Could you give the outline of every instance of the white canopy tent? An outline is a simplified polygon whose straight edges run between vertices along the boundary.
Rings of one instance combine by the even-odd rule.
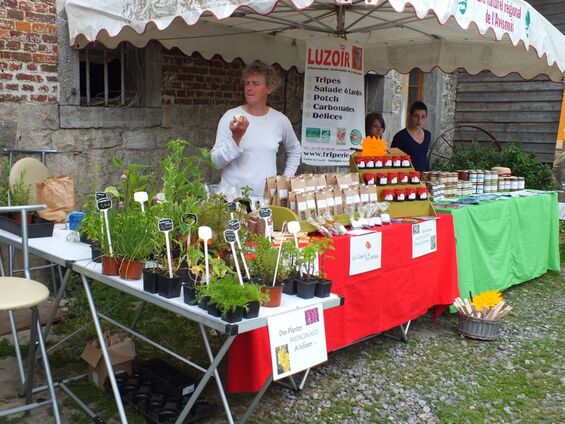
[[[279,64],[286,69],[295,66],[300,70],[304,69],[306,40],[311,36],[343,37],[363,45],[366,49],[365,70],[384,74],[393,68],[404,74],[415,68],[428,72],[435,67],[449,73],[461,67],[473,74],[488,69],[500,77],[515,71],[527,80],[543,73],[555,81],[565,81],[565,36],[524,0],[232,0],[231,0],[67,0],[65,6],[72,45],[79,49],[96,40],[113,49],[121,42],[127,41],[140,48],[152,40],[158,40],[167,48],[177,47],[187,55],[198,52],[208,59],[218,53],[227,62],[239,57],[246,63],[256,59]]]

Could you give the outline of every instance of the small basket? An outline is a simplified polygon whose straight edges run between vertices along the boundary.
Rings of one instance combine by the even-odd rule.
[[[500,325],[500,320],[487,320],[460,314],[458,314],[459,318],[459,326],[458,330],[459,334],[470,338],[482,340],[495,340],[498,336],[498,332]]]

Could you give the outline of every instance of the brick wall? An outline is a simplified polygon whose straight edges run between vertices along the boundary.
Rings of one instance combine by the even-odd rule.
[[[57,102],[58,98],[56,10],[55,0],[0,0],[0,102],[21,102],[26,101],[48,103]]]

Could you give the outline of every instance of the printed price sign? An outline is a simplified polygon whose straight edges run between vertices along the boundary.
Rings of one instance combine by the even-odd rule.
[[[97,202],[97,209],[101,211],[109,209],[112,207],[112,203],[110,198],[102,198],[104,199],[99,199]]]
[[[103,199],[108,198],[108,195],[104,192],[96,192],[95,195],[95,197],[97,201]]]
[[[266,207],[263,207],[259,209],[259,216],[262,218],[267,218],[271,216],[271,212],[270,208]]]
[[[430,221],[427,221],[417,224],[412,225],[412,257],[415,258],[437,251],[437,228],[435,219]]]
[[[239,220],[235,219],[233,219],[228,221],[228,226],[230,230],[237,231],[240,229],[240,224]]]
[[[231,244],[236,242],[236,236],[234,231],[232,230],[225,230],[224,233],[224,238],[227,243]]]
[[[233,202],[226,202],[226,205],[229,211],[236,211],[236,203],[232,201]]]
[[[192,213],[187,213],[185,216],[185,220],[188,225],[196,225],[198,222],[198,217],[196,214]]]
[[[323,309],[320,305],[314,305],[309,307],[278,315],[268,318],[268,327],[270,342],[273,375],[273,379],[277,380],[307,369],[327,360],[326,342]]]
[[[172,230],[173,228],[173,223],[172,219],[162,219],[158,221],[158,227],[159,231],[163,232],[167,232]]]

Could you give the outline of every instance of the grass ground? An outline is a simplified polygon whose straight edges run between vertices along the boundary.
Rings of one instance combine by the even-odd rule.
[[[563,360],[565,349],[565,289],[563,273],[549,272],[534,280],[508,289],[503,295],[515,311],[504,320],[499,339],[492,342],[483,342],[462,338],[456,334],[457,319],[455,315],[444,316],[435,325],[427,315],[413,322],[410,332],[410,340],[407,344],[385,337],[378,337],[331,354],[329,361],[312,372],[303,392],[295,393],[277,386],[270,388],[251,421],[257,423],[291,423],[302,421],[331,423],[366,422],[515,423],[565,422],[564,398],[565,368]],[[156,338],[177,351],[187,353],[195,362],[206,363],[197,328],[176,316],[148,306],[138,327],[141,332]],[[56,379],[85,371],[84,364],[79,357],[85,342],[95,338],[93,327],[88,326],[51,354],[50,361]],[[55,327],[56,336],[50,342],[51,346],[64,335],[79,330],[88,320],[88,309],[79,284],[71,284],[69,311],[62,322]],[[95,284],[93,290],[100,310],[113,309],[111,315],[125,322],[131,321],[135,313],[135,302],[125,295],[115,298],[115,292]],[[86,380],[72,385],[77,394],[109,422],[117,422],[117,415],[112,396],[99,391]],[[6,339],[0,339],[0,381],[9,386],[8,372],[14,378],[14,359],[13,348]],[[62,396],[62,405],[66,422],[79,424],[91,422],[69,398]],[[48,412],[37,411],[29,418],[0,419],[0,423],[49,422]],[[162,354],[144,343],[138,342],[138,360],[153,358]],[[239,413],[251,399],[251,395],[237,395],[230,399]],[[143,417],[128,409],[130,423],[143,423]],[[5,394],[0,399],[0,406],[12,402],[16,396]],[[208,397],[215,397],[214,384],[209,384],[206,392]],[[225,422],[224,416],[220,412],[210,423]],[[565,258],[565,243],[561,242],[561,258]]]

